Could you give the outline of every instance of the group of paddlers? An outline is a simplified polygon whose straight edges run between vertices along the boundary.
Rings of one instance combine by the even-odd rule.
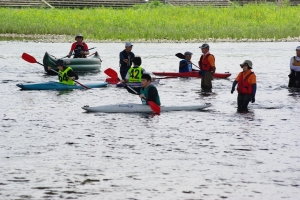
[[[135,94],[138,93],[143,100],[143,104],[147,104],[147,100],[150,100],[160,105],[159,95],[155,86],[149,83],[154,80],[151,77],[141,65],[142,61],[141,57],[135,55],[132,51],[133,45],[129,42],[125,42],[125,49],[119,53],[119,61],[120,73],[123,83],[130,82],[141,82],[143,87],[135,88]],[[231,94],[235,91],[236,85],[237,87],[238,96],[237,99],[238,111],[247,111],[247,108],[250,101],[254,104],[257,85],[256,82],[256,76],[252,70],[253,66],[252,62],[250,60],[246,60],[239,66],[243,69],[238,75],[234,81],[231,88]],[[202,52],[202,54],[198,62],[199,74],[202,77],[201,82],[201,91],[206,93],[212,91],[212,82],[213,76],[216,70],[214,55],[209,52],[209,44],[204,44],[199,47]],[[293,56],[290,61],[290,66],[291,72],[289,76],[289,82],[288,87],[300,88],[300,45],[296,49],[296,56]],[[79,33],[75,38],[76,42],[72,44],[72,46],[68,56],[69,57],[73,54],[75,58],[85,58],[89,53],[87,44],[83,42],[83,36]],[[78,79],[78,76],[73,72],[71,68],[64,65],[62,60],[58,60],[57,64],[59,71],[59,81],[66,84],[74,84],[74,80]],[[193,54],[187,50],[184,54],[184,58],[179,63],[179,72],[182,73],[189,72],[193,70],[192,66],[194,65],[191,60]],[[129,92],[133,93],[133,92],[126,87]]]

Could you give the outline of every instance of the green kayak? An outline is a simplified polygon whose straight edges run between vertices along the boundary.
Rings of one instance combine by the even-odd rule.
[[[74,72],[99,72],[101,67],[101,62],[100,55],[96,51],[95,53],[92,57],[88,58],[64,58],[63,60],[66,66],[70,67],[72,68]],[[47,73],[46,67],[49,66],[53,69],[57,71],[56,62],[57,59],[56,59],[51,56],[46,52],[43,59],[44,68]]]

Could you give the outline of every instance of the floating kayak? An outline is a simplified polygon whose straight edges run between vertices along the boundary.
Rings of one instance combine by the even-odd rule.
[[[139,104],[121,104],[117,105],[109,105],[93,107],[85,106],[81,108],[89,112],[94,112],[113,113],[149,113],[153,112],[150,106],[146,105]],[[176,111],[190,111],[201,110],[205,108],[209,107],[212,105],[209,103],[207,103],[202,105],[184,106],[161,106],[161,112]]]
[[[80,89],[86,89],[84,88],[78,84],[72,85],[62,84],[62,83],[50,81],[51,82],[39,83],[19,84],[15,85],[19,87],[23,90],[63,90]],[[86,83],[82,84],[90,88],[98,88],[107,86],[108,83],[99,82],[95,82],[93,83]]]
[[[128,86],[133,87],[141,87],[141,82],[137,82],[133,83],[126,83]],[[160,80],[161,79],[157,79],[153,82],[150,83],[154,85],[155,85],[159,84]],[[119,87],[123,87],[125,86],[121,83],[117,83],[116,86]]]
[[[151,72],[155,75],[160,76],[167,76],[184,77],[194,77],[201,78],[198,73],[200,71],[192,71],[190,72],[186,72],[182,73],[176,72]],[[232,75],[230,74],[232,73],[227,72],[223,73],[216,73],[218,72],[214,73],[214,77],[217,78],[227,78]]]
[[[62,59],[66,65],[67,66],[72,68],[74,72],[99,72],[101,67],[101,60],[99,55],[98,52],[95,52],[94,56],[93,56],[90,58],[66,58]],[[44,68],[46,72],[48,72],[46,68],[48,66],[50,66],[52,69],[57,70],[56,63],[57,59],[55,59],[46,52],[43,59]]]

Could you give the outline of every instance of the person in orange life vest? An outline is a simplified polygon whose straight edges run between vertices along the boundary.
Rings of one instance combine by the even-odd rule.
[[[67,57],[69,57],[70,58],[74,50],[74,58],[86,58],[86,55],[90,54],[89,53],[88,47],[86,43],[84,42],[83,41],[84,38],[83,38],[82,34],[77,34],[75,38],[76,42],[73,43],[71,47],[71,49]]]
[[[296,56],[293,56],[290,60],[290,69],[291,71],[289,75],[289,82],[288,87],[291,87],[300,88],[300,47],[299,45],[296,49]]]
[[[56,63],[58,70],[58,74],[59,82],[64,84],[73,85],[75,84],[74,81],[79,79],[78,75],[73,72],[72,68],[65,66],[63,60],[58,59],[56,62]],[[52,71],[50,66],[48,66],[48,71]]]
[[[209,45],[207,44],[204,44],[198,48],[201,48],[202,54],[198,63],[199,67],[201,70],[199,71],[199,75],[202,76],[201,83],[201,88],[203,92],[211,92],[212,90],[212,84],[213,74],[214,74],[216,69],[215,64],[215,59],[213,55],[209,53]]]
[[[187,51],[184,53],[185,59],[180,61],[179,64],[179,72],[182,73],[186,72],[190,72],[194,69],[192,69],[192,64],[191,59],[193,54],[191,52]]]
[[[249,110],[247,109],[249,102],[254,103],[255,101],[256,87],[257,89],[256,79],[256,75],[251,71],[252,67],[252,63],[250,60],[246,60],[241,64],[240,65],[242,69],[243,67],[243,71],[239,73],[232,85],[231,94],[233,94],[236,85],[238,84],[237,90],[238,92],[237,102],[238,106],[238,111],[245,111]]]

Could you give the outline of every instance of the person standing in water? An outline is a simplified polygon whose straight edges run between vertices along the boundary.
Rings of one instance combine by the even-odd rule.
[[[125,48],[122,52],[121,51],[119,55],[120,61],[119,59],[120,70],[120,74],[123,80],[125,80],[126,76],[126,75],[128,71],[132,65],[132,61],[135,56],[133,52],[131,52],[132,50],[133,45],[129,42],[126,42],[125,44]]]
[[[71,47],[71,49],[67,57],[69,57],[70,58],[74,50],[74,58],[86,58],[86,55],[89,55],[89,52],[87,44],[84,42],[83,41],[84,38],[83,38],[82,34],[77,34],[75,38],[76,42],[73,43]]]
[[[289,76],[289,80],[288,87],[300,88],[300,47],[299,45],[296,49],[296,56],[293,56],[290,60],[290,69],[291,71]]]
[[[207,44],[204,44],[198,48],[201,48],[202,54],[198,63],[200,69],[199,74],[201,76],[202,76],[201,82],[201,86],[202,92],[212,92],[212,80],[216,69],[215,64],[215,58],[213,54],[210,54],[209,49],[209,45]]]
[[[255,102],[255,98],[257,86],[256,81],[256,76],[252,70],[252,63],[250,60],[246,60],[241,64],[240,65],[243,70],[243,71],[239,73],[232,85],[231,94],[233,94],[236,85],[238,85],[237,89],[238,93],[237,102],[238,106],[238,110],[239,112],[248,111],[248,106],[249,102],[253,103]]]

